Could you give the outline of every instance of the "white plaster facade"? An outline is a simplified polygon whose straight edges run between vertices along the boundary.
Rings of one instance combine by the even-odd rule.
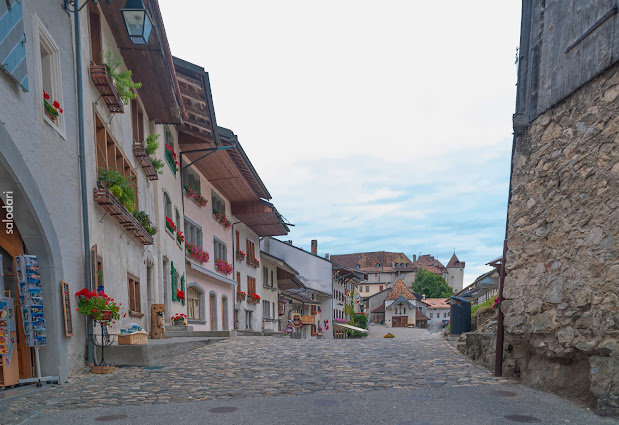
[[[280,322],[278,300],[279,302],[279,295],[277,273],[277,264],[269,259],[266,255],[261,258],[261,287],[262,293],[261,297],[263,330],[267,330],[277,331],[282,329]]]
[[[263,320],[263,297],[268,290],[263,287],[262,266],[260,259],[260,241],[258,235],[232,215],[234,252],[233,251],[234,265],[234,274],[238,284],[237,292],[240,291],[247,293],[244,299],[237,299],[235,306],[238,321],[235,325],[235,329],[243,330],[262,331],[265,323]],[[249,284],[250,277],[255,285],[255,294],[261,297],[260,301],[256,303],[248,301],[250,292]],[[254,245],[254,253],[253,257],[259,262],[257,267],[251,265],[249,244]],[[246,254],[241,261],[237,254],[239,250]]]

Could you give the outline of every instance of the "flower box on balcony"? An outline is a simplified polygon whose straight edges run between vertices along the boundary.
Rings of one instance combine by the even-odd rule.
[[[246,293],[241,291],[238,291],[237,294],[237,302],[241,302],[245,300],[246,297]]]
[[[185,236],[184,238],[183,232],[179,231],[178,231],[177,232],[176,238],[179,245],[182,244],[185,240]]]
[[[143,245],[151,245],[154,243],[153,238],[148,232],[140,223],[120,202],[108,189],[94,189],[94,198],[95,202],[105,209],[107,213],[117,221],[137,240]]]
[[[93,82],[94,83],[111,113],[124,113],[124,105],[108,72],[104,65],[90,65],[90,75]]]
[[[248,256],[247,259],[247,264],[252,267],[257,268],[259,267],[259,260],[256,259]]]
[[[158,180],[158,174],[156,170],[153,165],[152,161],[150,157],[147,153],[144,144],[140,142],[134,142],[133,147],[133,151],[134,155],[138,161],[146,176],[148,180]]]
[[[217,271],[221,273],[226,275],[230,275],[232,273],[233,269],[232,265],[223,260],[220,260],[215,263],[215,267]]]
[[[176,231],[177,229],[175,224],[172,219],[166,216],[165,221],[166,219],[166,225],[165,225],[167,230],[172,233],[172,236]]]
[[[248,296],[247,301],[248,303],[257,304],[260,302],[261,298],[259,295],[252,293],[251,292]]]
[[[244,251],[238,250],[236,252],[236,259],[239,261],[243,261],[245,259],[246,255],[246,253]]]

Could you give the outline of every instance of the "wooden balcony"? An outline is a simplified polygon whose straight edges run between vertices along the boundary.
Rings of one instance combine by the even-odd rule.
[[[151,245],[154,243],[153,238],[142,226],[139,222],[120,202],[108,189],[94,189],[94,201],[98,204],[111,216],[117,221],[139,242],[143,245]]]
[[[304,315],[302,316],[301,317],[301,321],[303,325],[315,325],[315,316],[313,315]]]
[[[150,157],[147,153],[143,143],[139,142],[134,142],[133,147],[133,151],[134,155],[138,161],[146,176],[148,180],[158,180],[158,174],[153,165]]]
[[[111,113],[124,113],[124,105],[105,66],[101,65],[90,65],[90,75],[93,82],[97,88]]]

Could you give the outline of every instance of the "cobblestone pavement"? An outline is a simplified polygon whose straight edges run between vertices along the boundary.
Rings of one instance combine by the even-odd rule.
[[[11,423],[19,423],[26,417],[38,412],[151,403],[170,403],[202,400],[316,393],[368,391],[378,389],[406,389],[422,387],[492,386],[509,381],[494,377],[489,371],[472,363],[458,353],[437,334],[420,329],[390,329],[377,325],[372,328],[371,338],[343,340],[295,340],[279,337],[237,337],[197,349],[178,356],[162,364],[157,369],[135,368],[118,368],[114,373],[106,375],[86,374],[73,378],[71,382],[12,401],[0,413]],[[395,339],[381,338],[388,330],[397,334]]]

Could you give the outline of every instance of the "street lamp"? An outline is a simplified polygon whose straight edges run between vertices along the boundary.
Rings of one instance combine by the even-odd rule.
[[[126,8],[120,9],[127,31],[129,37],[134,45],[147,45],[153,28],[152,22],[144,5],[142,0],[127,0],[125,7]]]

